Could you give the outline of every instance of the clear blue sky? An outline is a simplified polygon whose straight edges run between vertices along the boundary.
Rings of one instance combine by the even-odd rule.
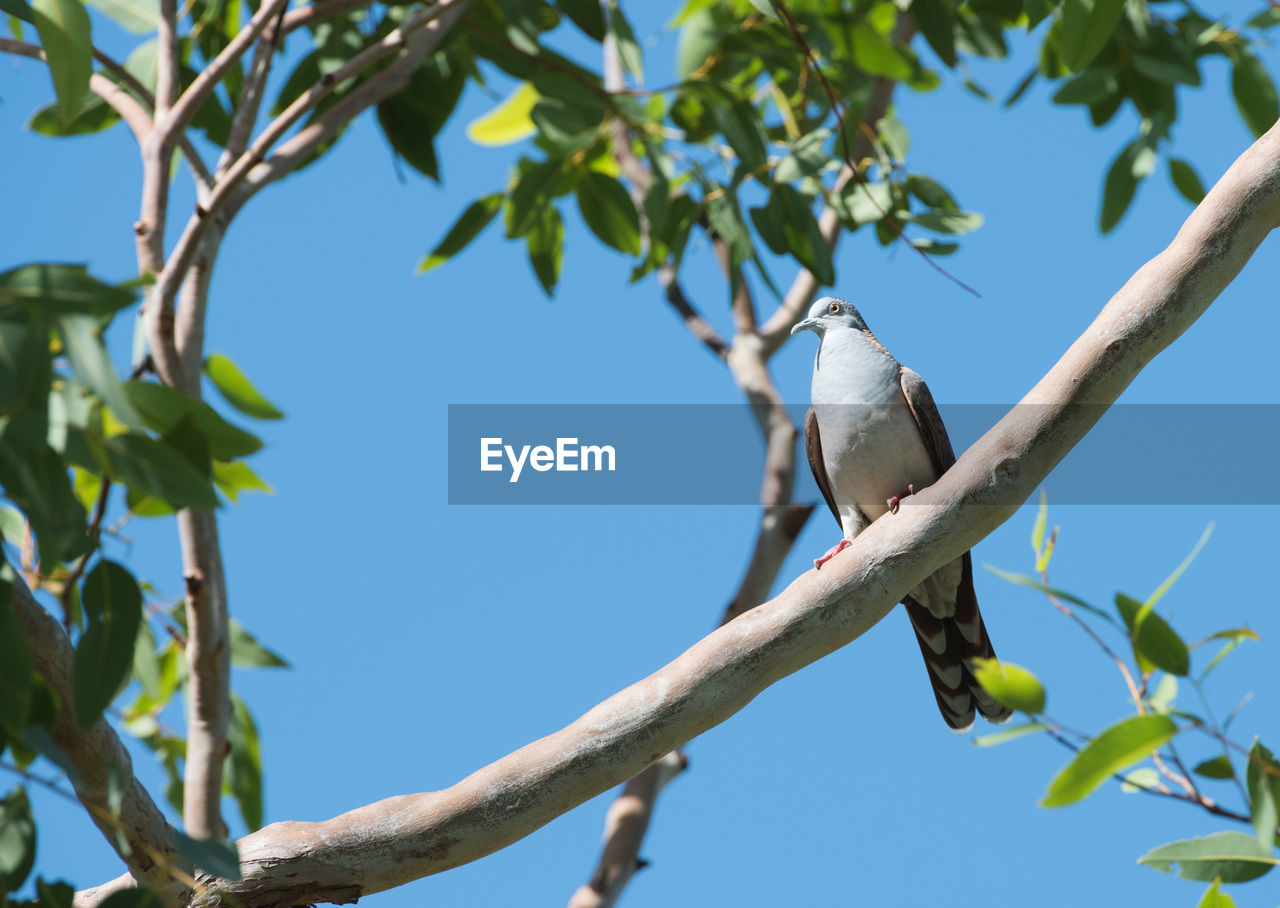
[[[568,208],[565,271],[557,299],[544,299],[519,248],[492,229],[459,259],[421,278],[412,269],[471,198],[498,189],[520,148],[475,148],[461,127],[494,103],[471,88],[440,144],[444,186],[397,176],[387,147],[367,118],[320,164],[260,195],[235,222],[215,273],[208,349],[229,353],[289,418],[257,427],[268,444],[253,465],[277,490],[225,510],[222,520],[233,614],[294,663],[291,671],[237,671],[233,681],[262,728],[267,820],[319,820],[388,795],[444,788],[480,766],[568,723],[600,700],[660,667],[713,627],[748,556],[755,511],[740,507],[452,507],[447,504],[446,408],[449,403],[738,402],[727,371],[686,335],[652,280],[628,286],[629,263],[591,238]],[[907,620],[897,610],[862,639],[768,690],[740,714],[689,745],[692,768],[663,795],[627,905],[724,904],[1195,904],[1203,888],[1136,865],[1150,846],[1232,827],[1190,808],[1107,787],[1084,804],[1049,812],[1035,805],[1068,754],[1049,739],[1030,738],[985,751],[949,733],[939,719]],[[1041,85],[1013,111],[977,100],[950,74],[932,95],[899,95],[900,117],[912,128],[911,170],[935,176],[988,221],[945,265],[983,294],[970,298],[910,254],[886,252],[862,235],[840,245],[836,293],[856,301],[878,336],[947,403],[1013,404],[1048,368],[1134,270],[1168,243],[1190,209],[1159,172],[1111,237],[1097,234],[1099,194],[1106,165],[1137,128],[1130,113],[1094,132],[1080,109],[1052,108]],[[1276,593],[1263,569],[1274,565],[1275,507],[1055,507],[1050,520],[1062,526],[1053,582],[1102,605],[1118,590],[1145,597],[1183,557],[1211,519],[1218,526],[1202,556],[1163,603],[1186,640],[1246,622],[1264,636],[1221,665],[1207,688],[1219,715],[1256,692],[1233,731],[1279,744]],[[7,215],[0,224],[0,268],[34,260],[80,260],[108,279],[131,278],[139,164],[128,132],[57,141],[25,132],[28,115],[52,96],[40,64],[6,60],[0,80],[0,180]],[[1273,237],[1201,321],[1144,372],[1123,399],[1143,403],[1277,403],[1280,255]],[[1120,677],[1093,645],[1038,596],[978,571],[978,593],[997,652],[1042,676],[1055,718],[1097,730],[1127,713]],[[562,904],[593,868],[608,794],[487,859],[367,900],[380,906]],[[1183,92],[1176,148],[1211,184],[1251,140],[1230,102],[1226,62],[1213,59],[1201,89]],[[39,792],[39,872],[87,886],[119,874],[119,861],[81,813]],[[172,597],[182,589],[172,523],[132,522],[133,547],[109,550]],[[1032,509],[1025,509],[975,549],[975,562],[1029,572]],[[629,3],[655,85],[673,74],[669,11]],[[774,373],[788,401],[806,401],[814,339],[803,336],[775,358]],[[727,332],[725,289],[704,248],[686,275],[689,295]],[[817,513],[781,575],[786,583],[838,538],[834,522]],[[1002,97],[1034,59],[1024,40],[1012,61],[974,66],[978,78]],[[1277,875],[1234,890],[1240,906],[1275,905],[1280,885]],[[159,797],[161,769],[139,748],[136,771]],[[105,47],[127,49],[127,37],[95,20]],[[1177,433],[1149,440],[1151,456],[1182,442]],[[1263,49],[1268,70],[1280,75],[1280,52]],[[1268,486],[1268,475],[1235,475],[1239,484]],[[1187,742],[1188,757],[1212,756],[1206,746]],[[1232,789],[1206,784],[1231,805]],[[1234,463],[1203,464],[1231,476]]]

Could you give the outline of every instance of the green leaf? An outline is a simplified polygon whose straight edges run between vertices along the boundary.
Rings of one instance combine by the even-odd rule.
[[[972,660],[972,668],[975,677],[985,690],[1000,703],[1012,709],[1031,714],[1040,713],[1044,711],[1046,695],[1042,684],[1031,672],[1020,666],[993,658],[988,659],[979,657]]]
[[[981,214],[959,210],[935,209],[912,215],[911,220],[918,225],[926,229],[945,234],[964,234],[972,231],[980,227],[984,220]]]
[[[90,729],[130,677],[139,624],[142,617],[142,596],[131,573],[115,562],[103,560],[85,577],[82,598],[88,625],[76,648],[73,670],[75,711],[77,724],[82,731]]]
[[[711,108],[711,115],[717,126],[737,156],[741,165],[748,170],[754,170],[767,164],[765,140],[760,123],[752,106],[741,100],[736,100],[731,103],[717,104]]]
[[[1148,671],[1153,666],[1175,675],[1184,676],[1189,673],[1189,653],[1185,644],[1173,629],[1154,611],[1145,610],[1143,605],[1122,593],[1115,593],[1115,604],[1129,630],[1135,654],[1144,670]]]
[[[1216,633],[1207,639],[1227,639],[1228,641],[1210,661],[1201,674],[1200,678],[1202,682],[1216,665],[1220,662],[1244,640],[1259,640],[1259,636],[1249,628],[1241,628]]]
[[[1203,895],[1196,908],[1237,908],[1234,900],[1228,895],[1219,891],[1221,881],[1217,877]]]
[[[19,738],[26,724],[32,696],[32,658],[26,642],[25,632],[12,607],[14,576],[8,563],[0,564],[0,737]]]
[[[0,273],[0,303],[20,302],[38,304],[41,311],[53,314],[79,313],[106,316],[133,303],[137,297],[135,291],[128,287],[117,287],[106,284],[90,276],[83,265],[71,265],[38,263],[26,265]]]
[[[1040,491],[1040,499],[1036,517],[1032,527],[1031,540],[1033,550],[1038,560],[1041,555],[1044,543],[1044,534],[1047,523],[1048,510],[1047,495],[1043,487]]]
[[[862,70],[868,74],[900,81],[908,80],[914,75],[914,68],[910,59],[892,43],[890,39],[865,22],[855,22],[849,31],[852,48],[851,60]]]
[[[156,30],[160,21],[158,0],[85,0],[91,5],[110,18],[127,31],[136,34],[147,34]]]
[[[0,10],[17,19],[31,24],[35,24],[34,12],[25,0],[0,0]],[[15,38],[21,40],[21,36],[15,32]]]
[[[55,137],[63,137],[93,134],[106,130],[120,121],[119,115],[103,101],[91,92],[82,103],[80,111],[70,123],[63,123],[60,108],[55,104],[49,105],[36,112],[28,124],[28,129],[39,134]]]
[[[130,433],[109,438],[104,446],[114,476],[135,491],[155,497],[175,508],[215,508],[218,502],[210,483],[182,454],[166,443],[141,435]]]
[[[231,751],[226,764],[225,780],[228,788],[236,800],[246,827],[251,831],[261,828],[263,821],[261,758],[258,730],[250,712],[240,698],[231,694],[232,710],[228,727],[228,740],[231,746]]]
[[[1062,7],[1062,25],[1060,50],[1062,61],[1071,72],[1079,72],[1089,65],[1099,54],[1114,32],[1123,12],[1125,0],[1064,0]]]
[[[282,419],[284,414],[261,395],[231,359],[221,353],[215,353],[206,358],[204,365],[204,374],[214,385],[229,405],[248,416],[264,420]]]
[[[869,183],[859,179],[848,181],[838,194],[832,197],[831,204],[846,225],[854,230],[865,224],[876,223],[893,211],[894,203],[891,186],[886,182]]]
[[[1150,707],[1156,712],[1163,714],[1168,714],[1172,712],[1178,693],[1178,681],[1175,675],[1164,673],[1153,692],[1148,696],[1147,701]]]
[[[989,565],[982,565],[986,570],[1009,582],[1035,589],[1078,606],[1115,625],[1115,621],[1110,614],[1067,592],[1058,588],[1045,584],[1033,577],[1001,570]]]
[[[564,231],[561,217],[556,207],[547,205],[539,221],[526,235],[527,251],[531,265],[540,284],[547,295],[552,297],[557,284],[563,257]]]
[[[93,64],[89,17],[80,0],[34,0],[31,5],[33,20],[46,56],[64,124],[74,120],[88,91]]]
[[[1142,172],[1146,166],[1144,155],[1151,153],[1149,147],[1142,138],[1128,145],[1116,158],[1109,169],[1105,180],[1100,222],[1100,229],[1103,234],[1109,233],[1119,222],[1128,209],[1136,192],[1138,180],[1147,174]]]
[[[811,272],[821,285],[834,284],[834,270],[829,250],[822,235],[816,218],[811,210],[809,200],[788,184],[776,182],[770,196],[767,218],[757,219],[752,211],[758,230],[763,220],[768,223],[767,229],[779,233],[771,239],[763,230],[760,234],[776,253],[790,252],[794,259]],[[775,248],[773,243],[781,239],[781,248]]]
[[[553,159],[537,163],[521,162],[528,166],[518,167],[518,181],[509,194],[507,206],[507,237],[512,239],[523,236],[537,224],[542,216],[542,210],[548,205],[561,180],[563,171],[563,160]]]
[[[211,840],[197,839],[177,831],[173,831],[174,843],[180,855],[187,861],[196,867],[221,879],[238,882],[242,878],[237,847],[234,843],[222,840]]]
[[[273,651],[265,647],[233,617],[229,624],[230,632],[231,660],[233,665],[241,667],[265,667],[270,668],[289,667],[289,663]]]
[[[640,251],[639,219],[635,206],[626,190],[618,180],[597,171],[589,171],[579,180],[576,190],[578,206],[584,221],[597,237],[608,245],[626,254],[638,255]]]
[[[80,381],[95,392],[119,420],[134,429],[143,429],[144,421],[131,402],[116,374],[101,337],[97,318],[88,315],[64,314],[57,321],[64,348]]]
[[[166,435],[185,419],[207,440],[208,453],[215,459],[227,461],[250,455],[261,449],[263,443],[257,437],[229,423],[207,404],[189,397],[181,392],[156,383],[133,380],[124,384],[130,400],[142,415],[147,425],[159,434]]]
[[[1194,561],[1209,539],[1212,534],[1215,524],[1211,520],[1192,550],[1179,566],[1175,569],[1147,599],[1143,606],[1144,613],[1150,611],[1153,607],[1170,589]]]
[[[599,0],[555,0],[556,7],[563,13],[580,29],[591,38],[598,42],[603,40],[604,32],[604,22]]]
[[[1160,782],[1161,777],[1157,771],[1149,767],[1140,767],[1125,774],[1121,789],[1122,793],[1127,794],[1136,793],[1141,790],[1154,787]]]
[[[6,891],[18,889],[28,876],[34,864],[36,845],[36,828],[25,790],[22,786],[16,786],[0,803],[0,879]]]
[[[1205,189],[1198,174],[1190,163],[1182,159],[1170,158],[1168,162],[1171,180],[1179,192],[1193,204],[1199,204],[1205,196]]]
[[[717,51],[721,37],[722,30],[712,10],[701,10],[685,19],[680,29],[676,53],[676,71],[679,79],[685,79],[704,65]]]
[[[85,538],[85,511],[74,494],[63,458],[51,449],[45,441],[46,424],[42,416],[30,414],[22,419],[9,419],[0,432],[0,485],[30,521],[37,540],[41,562],[50,569],[73,551]]]
[[[474,143],[485,146],[500,146],[515,143],[531,135],[537,130],[530,115],[539,95],[530,82],[522,82],[498,107],[468,124],[466,134]]]
[[[260,491],[270,494],[274,492],[273,488],[263,480],[246,464],[241,461],[225,462],[215,460],[212,465],[212,478],[217,488],[232,501],[237,501],[240,494],[245,491]]]
[[[943,62],[949,67],[955,67],[957,62],[955,50],[955,15],[951,3],[946,0],[911,0],[907,10],[930,46]]]
[[[100,908],[163,908],[165,902],[153,891],[146,888],[129,888],[112,893],[109,897],[100,903]]]
[[[405,88],[378,104],[377,111],[378,122],[394,150],[405,162],[432,180],[439,181],[439,164],[435,149],[435,138],[454,110],[467,80],[467,71],[460,67],[447,68],[443,73],[440,67],[429,63],[416,69]]]
[[[910,135],[904,124],[894,116],[890,115],[881,119],[877,124],[877,131],[881,142],[890,158],[899,161],[905,160],[910,148]]]
[[[1183,59],[1177,57],[1159,58],[1137,53],[1132,59],[1132,67],[1139,73],[1151,79],[1168,84],[1184,84],[1197,87],[1202,80],[1193,58]]]
[[[1254,838],[1243,833],[1223,832],[1200,838],[1176,841],[1153,849],[1139,859],[1139,863],[1164,872],[1172,872],[1175,865],[1180,867],[1179,876],[1185,879],[1208,881],[1216,879],[1231,883],[1245,882],[1264,875],[1280,862],[1273,857],[1271,849],[1261,844]]]
[[[990,747],[1031,734],[1045,730],[1046,726],[1038,722],[1029,722],[1021,725],[1016,726],[991,734],[974,738],[973,745],[980,747]]]
[[[1077,104],[1092,105],[1119,91],[1119,84],[1110,67],[1104,67],[1100,65],[1086,70],[1062,86],[1052,97],[1053,104],[1072,105]]]
[[[1193,767],[1193,772],[1205,777],[1215,779],[1229,779],[1234,778],[1234,769],[1229,758],[1224,754],[1211,759],[1202,761]]]
[[[1232,72],[1232,89],[1236,104],[1246,125],[1256,137],[1261,137],[1280,117],[1280,103],[1275,85],[1262,63],[1246,46],[1240,50]]]
[[[914,173],[906,178],[905,184],[908,191],[927,206],[931,208],[954,209],[958,207],[948,190],[941,184],[929,177]]]
[[[1071,761],[1052,781],[1045,796],[1040,803],[1042,807],[1056,807],[1074,803],[1085,798],[1109,777],[1146,757],[1174,736],[1178,730],[1172,719],[1162,715],[1143,715],[1130,717],[1108,728],[1077,753]]]
[[[623,13],[617,0],[607,0],[607,6],[609,30],[613,36],[625,69],[638,80],[643,79],[643,56],[632,30]]]
[[[1251,807],[1251,818],[1258,841],[1269,849],[1276,836],[1277,825],[1280,821],[1280,764],[1275,759],[1272,753],[1255,738],[1246,768],[1246,785]]]
[[[819,173],[831,160],[824,148],[824,143],[830,134],[830,130],[820,129],[802,136],[796,143],[791,152],[779,162],[774,172],[774,179],[781,183],[791,183],[803,178]]]

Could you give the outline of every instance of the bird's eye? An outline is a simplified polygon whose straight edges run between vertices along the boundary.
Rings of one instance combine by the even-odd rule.
[[[841,308],[840,304],[836,303],[831,303],[828,307],[828,314],[833,315],[839,314],[841,312]]]

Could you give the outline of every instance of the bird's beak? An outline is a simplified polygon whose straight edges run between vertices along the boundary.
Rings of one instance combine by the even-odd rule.
[[[819,319],[810,317],[802,320],[795,325],[791,330],[790,334],[794,335],[799,332],[805,330],[817,330],[819,323]]]

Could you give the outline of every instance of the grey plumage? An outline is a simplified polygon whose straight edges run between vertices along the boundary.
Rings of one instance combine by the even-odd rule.
[[[812,379],[812,406],[806,415],[804,433],[808,460],[816,480],[847,541],[890,509],[889,499],[931,484],[955,462],[955,455],[931,394],[919,375],[898,363],[867,327],[858,311],[846,301],[828,297],[818,300],[793,331],[813,330],[821,336]],[[976,711],[995,723],[1009,719],[1010,711],[993,700],[974,679],[969,663],[974,657],[994,657],[974,592],[971,557],[968,551],[912,589],[903,602],[928,669],[938,706],[947,725],[962,733],[972,725]]]

